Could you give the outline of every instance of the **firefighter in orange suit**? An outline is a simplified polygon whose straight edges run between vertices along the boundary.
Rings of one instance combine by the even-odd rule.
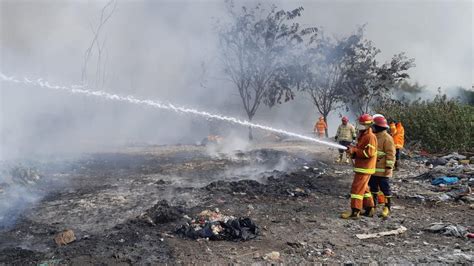
[[[343,213],[341,217],[345,219],[359,219],[362,209],[365,210],[364,215],[371,216],[375,213],[373,199],[369,189],[368,184],[371,175],[375,173],[377,157],[377,139],[372,131],[371,126],[373,123],[372,115],[364,114],[359,117],[359,135],[356,146],[349,146],[347,151],[355,160],[353,169],[355,173],[351,189],[351,211]]]
[[[327,125],[325,121],[324,122],[324,117],[321,116],[319,119],[319,121],[317,121],[314,127],[314,132],[319,138],[323,138],[325,136],[325,132],[327,128]]]
[[[387,121],[383,115],[374,115],[373,118],[374,122],[373,129],[377,139],[377,156],[376,173],[371,176],[369,183],[370,190],[374,198],[374,204],[380,203],[385,205],[382,210],[380,217],[387,218],[390,212],[391,202],[391,192],[389,179],[393,174],[393,169],[395,161],[395,145],[392,137],[386,132],[389,127]]]
[[[390,133],[393,138],[395,144],[396,150],[396,158],[395,167],[393,168],[398,168],[399,163],[400,159],[400,150],[403,149],[404,145],[404,139],[405,133],[404,128],[401,122],[395,120],[390,123]]]

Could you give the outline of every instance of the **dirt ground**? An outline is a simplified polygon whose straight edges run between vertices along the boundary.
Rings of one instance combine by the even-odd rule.
[[[349,209],[349,192],[352,179],[351,166],[333,163],[337,151],[301,142],[280,142],[254,145],[250,150],[221,154],[201,146],[143,146],[73,157],[62,157],[32,163],[42,175],[37,189],[44,192],[39,202],[22,211],[12,225],[0,230],[0,264],[40,264],[44,265],[67,264],[75,265],[94,264],[126,265],[131,264],[179,263],[187,264],[262,263],[266,253],[278,251],[281,257],[273,261],[288,264],[315,262],[326,263],[458,263],[473,264],[474,252],[472,240],[423,231],[430,223],[439,222],[463,225],[474,232],[474,216],[469,204],[458,201],[431,201],[415,196],[415,189],[424,189],[413,178],[429,169],[414,162],[407,162],[392,180],[395,192],[393,212],[389,219],[363,217],[356,221],[339,219],[340,213]],[[260,235],[255,239],[243,242],[198,240],[185,239],[174,232],[185,222],[184,218],[152,226],[137,218],[162,199],[191,217],[203,210],[218,208],[221,213],[238,217],[249,217],[260,227]],[[400,228],[401,225],[409,229],[403,234],[363,240],[357,239],[356,234],[380,232]],[[66,229],[74,230],[77,240],[59,248],[53,240],[56,233]],[[301,196],[295,191],[305,191]]]

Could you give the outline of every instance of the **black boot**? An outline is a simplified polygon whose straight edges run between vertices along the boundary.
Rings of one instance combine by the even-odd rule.
[[[373,207],[366,207],[365,209],[364,216],[369,217],[373,217],[375,213],[375,208]]]

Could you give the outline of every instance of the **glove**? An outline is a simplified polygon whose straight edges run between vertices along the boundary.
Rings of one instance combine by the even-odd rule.
[[[393,169],[389,168],[386,168],[385,171],[384,175],[385,174],[387,176],[391,176],[393,172]]]
[[[348,146],[346,152],[350,155],[352,155],[354,153],[353,148],[353,146]]]

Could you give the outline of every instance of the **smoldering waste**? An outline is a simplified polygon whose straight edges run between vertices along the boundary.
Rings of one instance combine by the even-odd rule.
[[[210,240],[233,240],[237,241],[241,240],[244,241],[256,238],[259,233],[259,228],[250,218],[227,216],[219,212],[219,208],[215,210],[205,210],[199,213],[194,219],[177,229],[177,233],[185,237],[188,237],[194,239],[203,238],[207,238]]]
[[[259,230],[258,226],[249,218],[245,217],[235,217],[222,214],[219,209],[211,210],[204,210],[197,214],[194,218],[190,218],[183,207],[177,206],[171,206],[166,200],[162,200],[149,209],[138,217],[138,220],[152,226],[166,223],[183,221],[184,224],[179,225],[175,231],[179,235],[186,238],[194,239],[205,238],[211,240],[225,240],[244,241],[252,239],[258,236]]]

